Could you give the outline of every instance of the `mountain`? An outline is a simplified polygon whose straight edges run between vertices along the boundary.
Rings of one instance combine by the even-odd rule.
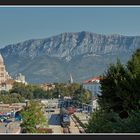
[[[34,39],[6,46],[0,50],[5,62],[7,70],[13,78],[19,72],[25,75],[27,82],[33,83],[54,82],[67,82],[70,78],[70,73],[71,73],[75,82],[79,82],[83,80],[87,79],[93,76],[102,74],[106,69],[109,64],[116,62],[117,58],[118,58],[125,64],[131,56],[136,49],[140,47],[140,36],[126,36],[115,34],[111,35],[107,35],[99,34],[84,31],[80,32],[76,32],[64,33],[58,35],[43,39]]]

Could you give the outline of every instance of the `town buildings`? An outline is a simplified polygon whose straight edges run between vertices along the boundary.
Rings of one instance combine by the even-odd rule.
[[[2,90],[6,90],[7,91],[11,89],[14,82],[14,80],[12,80],[12,79],[6,70],[3,59],[1,53],[0,56],[0,92]]]
[[[14,82],[20,82],[26,84],[28,83],[25,81],[25,76],[20,73],[17,75],[15,80],[13,80],[6,70],[6,67],[5,67],[3,58],[1,54],[0,55],[0,91],[5,90],[6,91],[10,91],[8,90],[12,89]]]
[[[16,82],[20,82],[24,84],[28,84],[27,83],[25,80],[25,76],[20,73],[18,74],[17,75],[15,79]]]
[[[92,77],[91,79],[83,81],[82,83],[84,88],[92,92],[92,96],[94,97],[97,97],[98,94],[100,94],[100,85],[101,87],[100,82],[100,77]]]
[[[4,82],[9,79],[11,79],[11,78],[5,68],[4,62],[1,54],[0,55],[0,84]]]
[[[10,91],[8,90],[12,89],[13,85],[15,81],[13,79],[9,79],[4,82],[2,82],[1,87],[0,89],[6,91]]]
[[[100,77],[93,77],[89,79],[82,82],[83,88],[87,89],[87,90],[91,91],[92,95],[91,105],[92,107],[92,111],[96,110],[98,107],[98,102],[97,104],[98,96],[96,96],[101,94],[101,91],[100,86],[101,88],[100,81]]]
[[[55,88],[55,85],[54,84],[44,83],[45,84],[41,84],[40,87],[46,91],[51,90]]]

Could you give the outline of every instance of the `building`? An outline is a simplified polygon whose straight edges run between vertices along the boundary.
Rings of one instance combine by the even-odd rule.
[[[13,80],[6,70],[3,59],[2,55],[0,53],[0,91],[5,90],[6,91],[10,91],[8,90],[12,89],[13,85],[15,81],[17,82],[21,82],[25,84],[27,84],[27,82],[25,80],[25,76],[20,73],[17,75],[15,80]]]
[[[24,84],[28,84],[27,83],[25,80],[25,76],[20,73],[16,76],[15,80],[16,82],[20,82]]]
[[[9,79],[7,80],[1,84],[1,90],[10,91],[8,90],[12,89],[13,85],[15,81],[11,79]]]
[[[53,84],[43,83],[45,84],[41,84],[40,87],[44,90],[49,91],[47,90],[51,90],[55,88],[55,85]]]
[[[100,82],[100,77],[94,77],[88,80],[83,81],[82,84],[84,88],[92,92],[92,95],[96,97],[99,93],[100,95],[100,85],[101,87]]]
[[[82,82],[83,88],[87,89],[87,90],[91,91],[92,95],[92,100],[91,104],[92,106],[92,110],[95,110],[98,106],[97,99],[97,95],[100,95],[101,93],[101,91],[100,86],[101,88],[100,81],[100,77],[93,77],[89,79]]]
[[[1,54],[0,55],[0,84],[4,82],[9,79],[11,79],[11,78],[5,68],[4,62]]]
[[[13,82],[11,82],[12,78],[11,78],[6,70],[3,59],[1,53],[0,55],[0,91],[3,90],[7,90],[7,91],[12,88],[12,86]]]
[[[57,108],[58,106],[58,99],[45,99],[41,100],[41,102],[44,106],[46,108]]]

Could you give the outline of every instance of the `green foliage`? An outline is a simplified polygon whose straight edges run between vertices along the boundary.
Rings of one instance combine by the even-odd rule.
[[[26,85],[22,83],[19,83],[15,82],[11,91],[9,92],[12,93],[16,93],[20,95],[26,99],[37,99],[35,98],[39,99],[44,98],[49,98],[49,94],[50,95],[48,92],[50,91],[46,91],[42,89],[42,88],[37,85],[32,85],[30,84]]]
[[[126,69],[118,60],[117,64],[114,64],[110,66],[105,74],[106,75],[103,75],[100,84],[101,82],[101,88],[102,94],[99,98],[98,102],[102,108],[110,110],[111,109],[114,111],[119,113],[120,112],[126,110],[124,111],[134,110],[138,108],[140,108],[139,100],[140,98],[140,88],[139,90],[140,82],[140,69],[138,74],[138,68],[137,68],[137,72],[135,73],[132,72],[130,66],[130,61],[133,65],[136,62],[132,62],[136,60],[138,65],[138,60],[139,60],[140,63],[140,59],[139,57],[138,52],[140,53],[139,49],[135,54],[138,55],[138,57],[139,59],[134,59],[133,61],[133,57],[128,63],[129,66]],[[136,58],[134,54],[133,56],[135,58]],[[137,65],[135,66],[137,67]]]
[[[139,85],[140,87],[140,49],[138,49],[132,56],[132,57],[128,62],[126,67],[122,65],[118,60],[116,64],[114,64],[110,65],[107,71],[102,77],[100,82],[101,84],[101,95],[100,95],[98,100],[99,106],[100,109],[93,113],[88,123],[87,128],[87,132],[92,133],[92,132],[97,133],[106,133],[106,132],[110,133],[114,132],[115,133],[135,133],[140,132],[140,128],[139,124],[140,120],[140,90]]]
[[[23,132],[28,133],[37,133],[36,127],[38,126],[36,125],[47,125],[46,122],[46,120],[43,114],[42,110],[42,106],[36,101],[30,101],[29,105],[23,110],[21,111],[22,121],[21,125]]]
[[[23,97],[19,94],[15,93],[11,94],[10,92],[2,91],[0,94],[0,102],[7,104],[15,103],[24,102],[25,98]]]
[[[14,93],[18,93],[19,94],[26,99],[32,99],[33,97],[33,89],[31,85],[27,85],[27,86],[24,84],[23,83],[19,83],[15,82],[11,91],[9,92]]]
[[[62,83],[55,83],[55,88],[56,89],[52,90],[52,95],[54,98],[58,98],[59,94],[61,97],[68,96],[69,95],[68,88],[67,89],[66,84]]]
[[[100,109],[101,110],[98,110],[91,115],[91,118],[90,118],[88,123],[86,132],[89,133],[106,133],[115,132],[114,128],[117,124],[118,121],[116,121],[120,119],[119,118],[116,113],[110,112],[110,113]]]
[[[101,84],[101,96],[99,96],[99,100],[98,101],[101,107],[108,110],[112,109],[117,112],[122,111],[124,108],[124,101],[127,95],[126,94],[124,91],[124,87],[121,85],[125,83],[123,82],[126,81],[126,77],[127,73],[125,67],[119,62],[121,61],[117,61],[116,65],[112,64],[108,69],[108,71],[102,77],[100,82]]]
[[[129,117],[125,119],[121,119],[117,113],[111,111],[109,112],[100,109],[100,110],[97,111],[93,113],[88,123],[87,127],[86,132],[91,133],[136,133],[140,132],[140,128],[139,124],[140,120],[140,111],[134,111],[130,113],[129,112]]]
[[[86,90],[82,87],[83,86],[77,83],[69,84],[68,85],[66,84],[60,83],[61,84],[56,83],[58,84],[55,84],[55,89],[50,92],[52,92],[52,96],[58,98],[59,94],[61,97],[67,96],[71,96],[73,99],[78,101],[82,103],[89,103],[91,99],[91,92],[87,90]]]
[[[8,92],[2,91],[0,95],[1,96],[0,101],[3,101],[5,103],[20,102],[24,102],[25,99],[31,100],[34,99],[43,99],[58,98],[59,94],[62,98],[65,96],[70,96],[76,100],[77,100],[84,103],[89,103],[91,99],[91,92],[88,91],[84,89],[83,88],[80,84],[76,83],[70,84],[59,83],[55,83],[55,88],[51,90],[45,91],[47,90],[42,89],[39,85],[34,85],[30,84],[26,85],[22,83],[19,83],[15,82],[12,89]]]
[[[132,57],[128,62],[127,67],[130,72],[134,75],[137,75],[138,74],[139,76],[140,72],[140,49],[135,50],[137,51],[132,55]]]
[[[86,103],[87,104],[91,102],[91,98],[92,94],[91,92],[85,89],[81,86],[80,87],[80,88],[75,91],[75,94],[73,99],[78,101],[82,103]]]

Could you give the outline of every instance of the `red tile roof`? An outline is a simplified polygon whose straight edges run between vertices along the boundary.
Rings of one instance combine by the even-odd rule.
[[[93,77],[89,79],[82,82],[82,83],[87,84],[87,83],[91,83],[95,82],[100,81],[100,77]]]

